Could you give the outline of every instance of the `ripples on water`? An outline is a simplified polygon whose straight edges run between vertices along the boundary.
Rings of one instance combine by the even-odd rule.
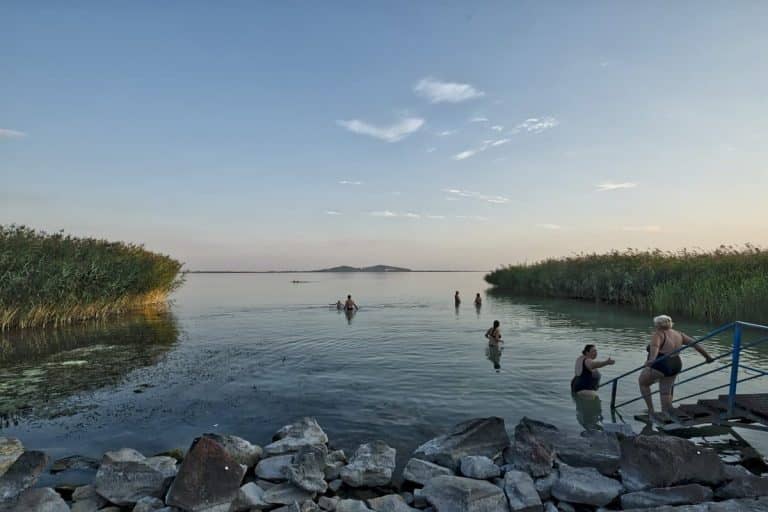
[[[487,293],[480,273],[408,273],[404,274],[302,275],[310,283],[294,284],[292,275],[191,275],[176,296],[170,312],[140,315],[65,330],[26,332],[21,339],[6,335],[0,341],[0,412],[6,420],[5,434],[21,437],[27,445],[61,456],[75,453],[96,456],[106,450],[129,446],[150,453],[187,445],[193,437],[208,430],[233,433],[263,444],[279,426],[305,415],[316,416],[338,447],[353,448],[357,443],[380,437],[396,447],[401,460],[418,444],[462,420],[477,416],[502,415],[511,427],[525,414],[577,432],[601,413],[594,403],[577,411],[568,389],[574,362],[584,344],[596,343],[601,358],[611,355],[618,363],[601,371],[605,380],[642,364],[651,329],[650,316],[623,309],[580,302],[516,298]],[[490,348],[482,335],[494,319],[502,321],[503,349]],[[362,309],[350,316],[328,305],[351,293]],[[677,319],[679,328],[694,336],[706,333],[713,326]],[[638,396],[636,380],[630,379],[619,388],[619,399]],[[751,364],[760,365],[768,351],[768,344],[743,356]],[[695,382],[699,390],[724,382],[724,372]],[[726,351],[728,339],[707,342],[711,353]],[[743,392],[764,390],[765,382],[755,381],[745,384]],[[457,310],[453,305],[453,291],[460,289],[465,303]],[[484,304],[478,311],[471,302],[476,292],[483,294]],[[685,354],[686,366],[700,362],[697,354]],[[626,418],[641,409],[639,402],[627,410]]]

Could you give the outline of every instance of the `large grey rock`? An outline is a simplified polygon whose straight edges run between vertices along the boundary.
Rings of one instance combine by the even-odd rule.
[[[177,473],[176,460],[170,457],[154,457],[146,458],[141,453],[129,448],[125,448],[118,451],[108,452],[103,456],[101,464],[95,478],[94,485],[96,493],[110,502],[121,507],[132,506],[140,499],[146,496],[159,497],[163,496],[170,482]]]
[[[430,462],[414,458],[411,458],[406,465],[403,472],[403,478],[408,481],[423,485],[436,476],[444,475],[447,476],[453,476],[454,472],[450,469],[444,467]]]
[[[231,512],[242,512],[246,511],[267,509],[273,507],[264,498],[265,491],[254,482],[249,482],[241,487],[238,492],[237,496],[230,509]]]
[[[512,512],[543,512],[543,507],[542,502],[536,489],[532,478],[528,473],[513,470],[506,473],[504,477],[503,486]]]
[[[602,475],[595,468],[573,468],[565,464],[559,464],[559,477],[553,486],[551,492],[554,497],[561,501],[599,506],[605,506],[614,500],[623,490],[622,484],[617,481]]]
[[[25,451],[15,460],[0,478],[0,502],[16,498],[20,493],[34,484],[48,463],[48,458],[44,453],[37,451]]]
[[[650,436],[640,435],[633,438],[626,438],[621,441],[621,449],[620,472],[625,486],[631,491],[637,491],[649,488],[669,487],[685,483],[698,483],[711,486],[719,484],[725,480],[726,476],[723,464],[714,451],[702,448],[685,439],[669,436]]]
[[[554,484],[559,477],[559,473],[556,470],[551,473],[545,477],[540,478],[535,480],[534,484],[537,491],[542,500],[548,500],[551,496],[551,490]]]
[[[439,512],[504,512],[508,510],[507,499],[503,490],[497,486],[485,481],[454,476],[437,476],[429,481],[424,488],[423,492],[428,502]]]
[[[462,456],[459,463],[460,465],[460,471],[462,475],[470,478],[481,479],[491,479],[499,476],[501,472],[500,468],[489,458],[484,456],[470,456]]]
[[[593,467],[606,476],[612,476],[618,473],[621,454],[619,439],[615,434],[598,431],[588,431],[579,436],[569,435],[562,435],[552,441],[558,459],[573,467]]]
[[[460,457],[467,455],[482,455],[493,459],[509,445],[510,441],[502,418],[493,417],[470,420],[456,425],[451,432],[433,439],[418,447],[414,453],[415,458],[429,461],[452,469],[454,472],[458,470]]]
[[[524,417],[515,428],[514,443],[505,449],[503,453],[505,462],[514,468],[528,473],[534,477],[542,477],[551,473],[555,459],[555,450],[551,440],[559,435],[558,429],[552,425]]]
[[[336,505],[335,512],[371,512],[369,508],[365,504],[363,501],[352,499],[341,499]]]
[[[289,505],[295,502],[300,503],[312,498],[313,494],[290,483],[286,482],[278,485],[264,492],[263,497],[265,502],[275,505]]]
[[[340,471],[348,462],[345,452],[342,450],[336,450],[328,453],[325,463],[324,471],[326,480],[331,481],[340,478]]]
[[[267,480],[282,481],[287,480],[288,470],[293,461],[293,453],[283,455],[270,457],[261,460],[257,465],[255,469],[255,473],[257,477]]]
[[[318,506],[323,510],[328,511],[326,512],[334,511],[339,501],[339,497],[331,497],[321,496],[318,500]]]
[[[327,489],[327,484],[325,480],[325,471],[326,459],[328,454],[325,445],[317,445],[304,447],[294,454],[291,464],[288,467],[286,473],[289,481],[299,487],[307,491],[317,493],[324,493]]]
[[[0,437],[0,476],[4,475],[5,473],[10,467],[24,452],[24,447],[20,440],[12,437]]]
[[[212,439],[222,445],[232,458],[240,464],[250,468],[256,465],[262,457],[263,451],[258,445],[254,445],[245,439],[232,435],[226,435],[215,433],[207,433],[202,436]]]
[[[51,488],[36,488],[34,489],[28,489],[21,493],[17,502],[12,510],[14,512],[71,512],[63,498]]]
[[[546,502],[544,505],[544,512],[558,512],[558,507],[551,502]]]
[[[768,512],[768,498],[746,498],[744,499],[734,499],[718,502],[707,502],[698,504],[677,506],[662,506],[650,508],[638,508],[628,509],[624,512]]]
[[[748,470],[748,469],[741,465],[737,465],[725,464],[724,469],[727,482],[728,481],[738,478],[748,476],[753,476],[753,473]]]
[[[740,498],[754,498],[768,496],[768,477],[759,477],[755,475],[750,475],[737,478],[728,483],[716,491],[716,496],[721,499]]]
[[[166,504],[192,512],[202,512],[208,509],[219,510],[230,506],[238,496],[240,486],[247,468],[236,461],[221,444],[207,437],[200,437],[194,441],[182,463],[166,497]]]
[[[295,423],[282,427],[275,435],[272,443],[264,447],[264,452],[269,456],[298,451],[301,447],[325,444],[329,441],[326,434],[314,418],[305,417]]]
[[[294,502],[289,505],[286,505],[275,509],[274,508],[272,512],[301,512],[301,507],[298,502]]]
[[[369,507],[376,512],[418,512],[417,510],[409,506],[403,497],[397,494],[390,494],[375,498],[366,500]]]
[[[163,501],[157,498],[147,496],[139,500],[136,504],[132,510],[132,512],[154,512],[165,507]]]
[[[711,489],[697,484],[686,485],[673,487],[652,489],[647,491],[639,491],[625,494],[621,496],[621,500],[622,508],[626,509],[647,507],[648,508],[666,505],[672,505],[695,504],[705,502],[712,499],[713,493]]]
[[[97,494],[93,485],[86,485],[78,487],[73,491],[72,496],[73,503],[71,507],[71,512],[94,512],[100,509],[109,502]],[[142,512],[140,508],[138,512]]]
[[[348,464],[341,469],[341,479],[348,485],[352,487],[368,487],[388,485],[391,481],[395,465],[396,450],[382,441],[376,441],[360,445]]]

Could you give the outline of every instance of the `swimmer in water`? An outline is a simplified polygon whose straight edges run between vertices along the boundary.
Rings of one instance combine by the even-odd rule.
[[[352,300],[351,295],[348,295],[346,301],[344,305],[344,309],[347,311],[357,311],[359,308],[355,302],[356,301]]]

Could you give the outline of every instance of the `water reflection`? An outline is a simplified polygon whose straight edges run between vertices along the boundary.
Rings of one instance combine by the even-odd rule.
[[[502,354],[503,348],[503,342],[496,342],[492,341],[488,343],[486,350],[486,356],[492,363],[496,373],[500,373],[500,359]]]
[[[89,407],[85,404],[65,404],[65,400],[79,393],[96,390],[117,383],[130,372],[138,368],[156,364],[178,339],[179,330],[172,314],[164,309],[148,309],[125,316],[55,329],[25,329],[0,334],[0,426],[9,425],[28,415],[46,418],[72,415]]]
[[[350,309],[344,309],[344,314],[347,320],[348,325],[351,325],[352,321],[354,318],[356,314],[356,310]]]
[[[579,424],[587,431],[602,430],[602,404],[598,395],[581,395],[575,392],[572,397],[576,406],[576,417]]]

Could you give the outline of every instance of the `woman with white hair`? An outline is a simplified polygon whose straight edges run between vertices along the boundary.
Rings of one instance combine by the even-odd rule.
[[[651,385],[658,382],[660,391],[662,412],[668,414],[673,410],[672,402],[674,381],[682,369],[682,362],[679,353],[668,355],[684,346],[696,342],[693,338],[672,328],[673,324],[671,317],[664,315],[660,315],[654,318],[655,331],[648,347],[648,357],[644,368],[639,377],[640,390],[647,405],[649,417],[654,414],[654,410],[651,392]],[[709,364],[714,360],[698,343],[692,347],[703,356]]]

